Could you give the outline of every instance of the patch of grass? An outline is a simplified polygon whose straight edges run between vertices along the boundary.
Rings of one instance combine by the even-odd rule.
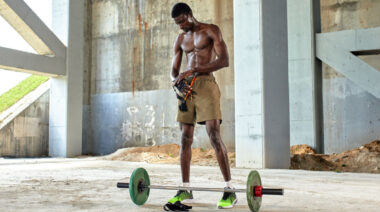
[[[2,112],[10,107],[30,92],[37,88],[40,85],[45,82],[49,79],[49,77],[33,75],[24,80],[8,91],[0,95],[0,112]]]

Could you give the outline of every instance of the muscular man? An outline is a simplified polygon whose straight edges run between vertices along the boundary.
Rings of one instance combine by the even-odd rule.
[[[171,77],[174,86],[178,85],[182,80],[187,81],[185,92],[190,93],[192,97],[186,99],[186,110],[178,110],[177,120],[180,124],[180,129],[182,133],[180,159],[183,186],[189,187],[190,177],[191,146],[193,142],[194,125],[197,123],[205,125],[211,144],[215,151],[217,159],[227,187],[232,188],[230,170],[227,152],[220,135],[220,125],[222,121],[220,106],[220,91],[213,75],[213,72],[229,65],[229,58],[226,45],[223,39],[219,28],[215,25],[198,22],[193,16],[191,8],[186,3],[176,3],[172,9],[171,15],[175,22],[183,32],[179,34],[174,44],[174,56],[172,64]],[[222,198],[218,203],[218,208],[232,208],[237,201],[235,193],[229,193],[225,192]],[[169,203],[173,203],[187,199],[192,199],[192,191],[178,191],[176,196],[169,200]],[[186,71],[179,73],[183,54],[185,53],[187,60],[187,64]]]

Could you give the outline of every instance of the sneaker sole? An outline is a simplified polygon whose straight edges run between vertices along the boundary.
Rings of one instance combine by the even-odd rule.
[[[182,203],[194,203],[194,199],[186,199],[182,201],[180,202]]]
[[[217,205],[218,209],[228,209],[233,208],[236,204],[238,200],[236,199],[235,199],[231,206],[222,207],[222,206]]]

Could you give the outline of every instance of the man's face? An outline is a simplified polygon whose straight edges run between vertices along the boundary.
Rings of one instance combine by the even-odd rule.
[[[186,32],[187,32],[193,27],[193,23],[190,18],[190,15],[180,14],[182,15],[178,15],[180,16],[174,18],[175,23],[180,27],[180,29]]]

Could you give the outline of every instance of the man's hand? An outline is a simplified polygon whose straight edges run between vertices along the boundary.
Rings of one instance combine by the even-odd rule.
[[[189,92],[191,88],[190,87],[186,81],[187,80],[183,80],[181,81],[177,84],[173,86],[173,88],[177,95],[177,98],[181,99],[185,99],[186,96]]]
[[[175,80],[173,82],[173,86],[177,85],[178,83],[184,79],[185,79],[190,76],[194,74],[195,73],[194,69],[189,69],[191,70],[188,70],[179,74]]]

